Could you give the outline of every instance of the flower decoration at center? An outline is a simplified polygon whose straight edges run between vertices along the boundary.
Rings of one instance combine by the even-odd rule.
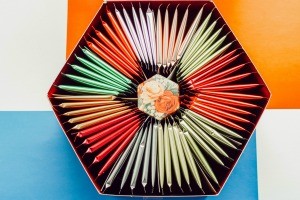
[[[152,77],[139,85],[138,88],[138,108],[143,112],[157,119],[157,120],[161,120],[178,110],[180,104],[179,101],[179,88],[178,84],[158,74]]]

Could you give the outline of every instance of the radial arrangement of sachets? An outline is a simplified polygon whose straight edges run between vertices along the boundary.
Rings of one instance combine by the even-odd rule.
[[[270,94],[259,74],[211,1],[155,2],[147,2],[109,1],[103,5],[74,50],[51,88],[48,95],[56,115],[81,162],[98,191],[109,194],[154,196],[167,195],[171,196],[186,195],[215,195],[221,190],[251,135],[268,101]]]

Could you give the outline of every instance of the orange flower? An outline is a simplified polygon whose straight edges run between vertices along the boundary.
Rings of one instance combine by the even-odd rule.
[[[155,108],[157,112],[169,114],[174,113],[179,107],[179,97],[175,95],[170,91],[164,91],[164,92],[155,102]]]

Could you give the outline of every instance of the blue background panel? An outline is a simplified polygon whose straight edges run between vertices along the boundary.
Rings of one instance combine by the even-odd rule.
[[[44,112],[0,112],[0,125],[1,129],[0,133],[1,137],[0,142],[0,199],[82,199],[94,199],[125,200],[130,198],[124,197],[114,197],[103,195],[99,195],[93,186],[73,151],[52,112],[46,111]],[[241,157],[237,165],[219,196],[215,197],[196,198],[194,199],[217,200],[251,200],[258,199],[257,173],[256,150],[256,140],[254,134]],[[180,200],[185,198],[175,198]]]

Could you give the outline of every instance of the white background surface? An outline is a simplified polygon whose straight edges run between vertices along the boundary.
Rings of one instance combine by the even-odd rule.
[[[0,68],[0,110],[48,110],[50,107],[46,97],[48,90],[64,63],[66,47],[67,0],[0,0],[0,59],[1,63]]]
[[[257,141],[258,163],[258,176],[259,196],[261,200],[296,200],[300,199],[300,172],[299,174],[300,166],[300,109],[291,109],[289,110],[279,109],[277,110],[266,110],[263,115],[257,127]]]
[[[0,110],[51,110],[46,95],[52,83],[63,65],[65,60],[67,9],[67,0],[0,0],[0,58],[1,62],[0,69]],[[300,110],[267,110],[264,114],[257,128],[258,162],[259,196],[261,200],[293,200],[300,199],[300,174],[298,170],[300,169],[300,129]]]

